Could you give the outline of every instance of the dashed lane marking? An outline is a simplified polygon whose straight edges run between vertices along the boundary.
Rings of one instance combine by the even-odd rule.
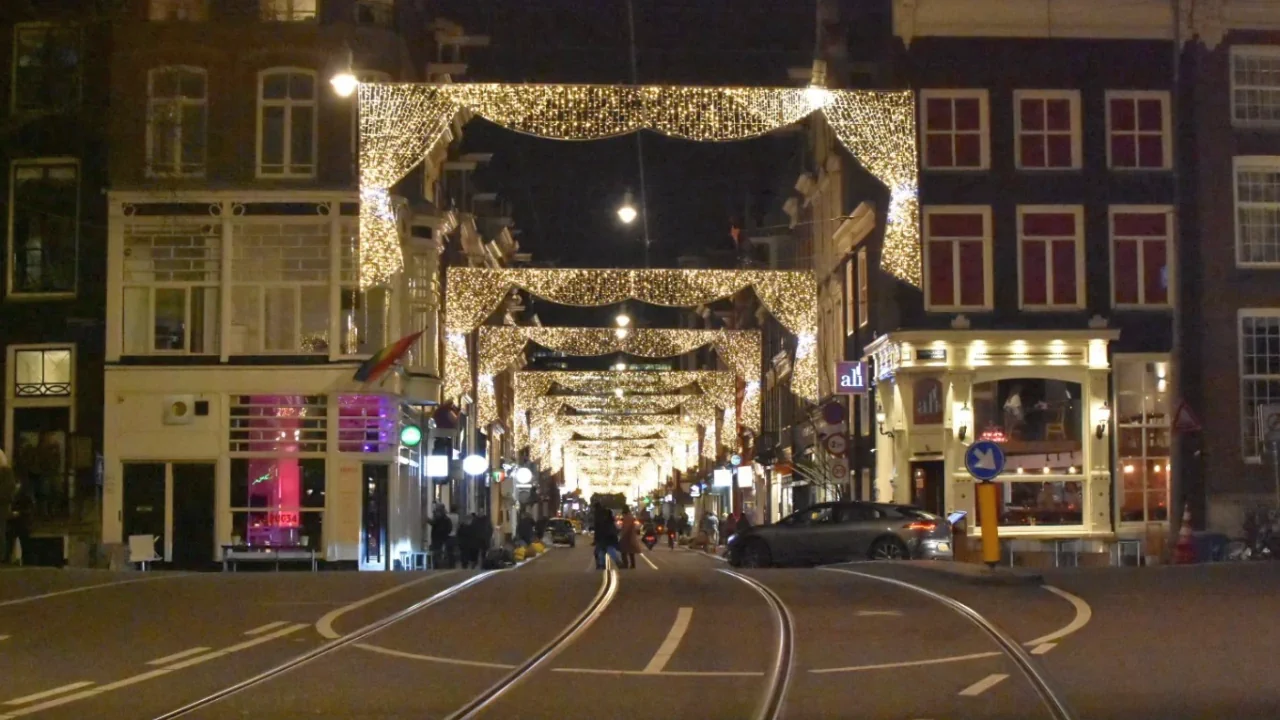
[[[643,671],[648,674],[661,673],[677,649],[690,623],[693,611],[693,607],[682,607],[678,609],[676,618],[666,638],[647,665]]]
[[[657,565],[651,560],[649,558],[646,554],[641,553],[640,556],[652,569],[657,570],[659,569]]]
[[[149,577],[93,584],[35,595],[0,601],[0,607],[12,606],[49,598],[90,591],[96,589],[148,582],[152,582],[180,577],[185,577],[188,573],[175,573],[171,574],[159,574]]]
[[[155,666],[162,665],[206,652],[210,650],[210,647],[197,647],[152,660],[145,664]]]
[[[8,720],[33,714],[112,691],[122,689],[218,658],[224,657],[294,633],[309,627],[305,624],[294,624],[273,632],[259,636],[244,642],[164,666],[108,684],[90,688],[42,702],[6,712],[0,715],[0,720]]]
[[[288,621],[275,621],[244,632],[244,635],[249,636],[258,635],[286,625]]]
[[[1029,651],[1034,655],[1043,655],[1047,653],[1055,647],[1056,647],[1056,643],[1044,643],[1034,647]]]
[[[93,685],[93,681],[80,681],[44,691],[13,699],[3,704],[10,706],[16,706],[31,703],[82,688]]]
[[[1007,674],[991,674],[959,692],[959,696],[974,697],[997,685],[1009,677]]]

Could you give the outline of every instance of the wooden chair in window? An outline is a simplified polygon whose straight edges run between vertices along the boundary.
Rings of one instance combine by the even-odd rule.
[[[1056,439],[1069,440],[1066,430],[1065,418],[1067,409],[1065,405],[1058,405],[1052,412],[1051,419],[1045,425],[1044,436],[1045,440],[1051,440]]]

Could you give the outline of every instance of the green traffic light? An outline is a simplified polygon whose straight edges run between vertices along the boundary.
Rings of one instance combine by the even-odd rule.
[[[411,425],[405,427],[401,430],[400,437],[401,444],[407,447],[415,447],[422,441],[422,433],[420,428]]]

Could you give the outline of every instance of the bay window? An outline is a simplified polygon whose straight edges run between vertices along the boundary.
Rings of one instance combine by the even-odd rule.
[[[1111,207],[1110,212],[1112,287],[1112,302],[1114,307],[1167,307],[1170,303],[1170,262],[1172,243],[1172,209],[1167,207]]]
[[[925,231],[924,256],[926,275],[926,307],[930,310],[989,309],[991,305],[991,215],[989,206],[936,206],[925,208],[924,219]]]
[[[1078,206],[1020,206],[1018,212],[1020,283],[1020,307],[1027,309],[1076,309],[1084,306],[1084,293],[1083,210]]]

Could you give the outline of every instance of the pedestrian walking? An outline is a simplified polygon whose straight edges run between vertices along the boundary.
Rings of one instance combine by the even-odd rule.
[[[618,529],[612,512],[598,501],[594,501],[592,519],[594,552],[596,563],[596,569],[603,571],[606,567],[606,556],[614,557],[615,564],[621,564],[618,551]]]
[[[643,552],[643,548],[640,537],[640,525],[628,509],[623,515],[619,546],[622,558],[621,567],[625,569],[636,569],[636,554]]]
[[[458,509],[456,505],[452,505],[447,516],[450,523],[450,531],[449,535],[446,539],[445,551],[447,556],[446,561],[446,567],[451,568],[456,567],[460,559],[460,552],[458,538],[458,533],[461,525]]]
[[[453,530],[452,524],[442,505],[438,504],[434,506],[432,518],[429,522],[431,531],[430,536],[430,548],[433,568],[439,569],[445,567],[448,542]]]
[[[469,513],[461,519],[461,524],[457,531],[457,537],[460,553],[461,567],[465,569],[473,567],[477,564],[477,539],[475,535],[476,513]]]
[[[9,562],[12,543],[9,534],[9,519],[18,491],[18,486],[16,476],[4,452],[0,449],[0,564],[5,564]]]

